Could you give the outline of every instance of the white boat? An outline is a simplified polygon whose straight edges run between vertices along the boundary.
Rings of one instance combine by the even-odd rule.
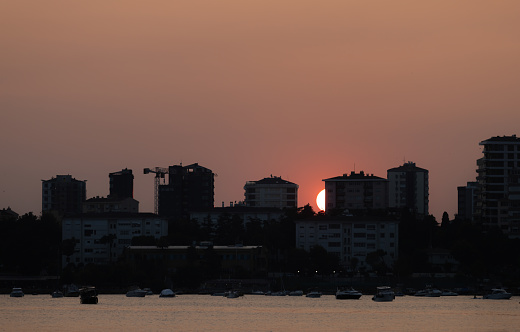
[[[483,296],[483,299],[510,299],[512,295],[512,294],[508,292],[503,289],[495,288],[496,289],[492,289],[492,292]]]
[[[357,291],[352,288],[348,289],[338,289],[335,296],[337,300],[338,299],[359,299],[362,295],[362,293]]]
[[[321,292],[313,291],[308,293],[307,292],[306,297],[313,298],[319,298],[323,295],[322,294]]]
[[[141,289],[137,288],[139,289],[134,289],[129,291],[126,293],[126,297],[144,297],[147,295],[147,291],[142,289]]]
[[[303,291],[301,290],[298,290],[294,291],[289,292],[289,294],[287,295],[292,296],[303,296]]]
[[[174,297],[176,296],[174,292],[170,289],[164,289],[160,292],[159,297]]]
[[[229,298],[237,298],[239,297],[239,293],[235,291],[230,291],[226,292],[226,297]]]
[[[373,301],[380,302],[389,302],[394,300],[395,298],[395,294],[393,290],[390,287],[386,286],[381,286],[376,288],[376,293],[372,298]]]
[[[144,288],[143,290],[147,292],[146,295],[153,295],[153,291],[149,288]]]
[[[415,293],[414,296],[425,297],[440,297],[442,294],[441,290],[428,288],[427,289],[421,290]]]
[[[450,290],[445,289],[445,290],[442,291],[441,296],[458,296],[459,294]]]
[[[57,290],[56,290],[51,294],[52,298],[60,298],[64,297],[64,295],[61,291]]]
[[[10,297],[23,297],[24,295],[24,294],[21,288],[13,288],[11,294],[10,292]]]

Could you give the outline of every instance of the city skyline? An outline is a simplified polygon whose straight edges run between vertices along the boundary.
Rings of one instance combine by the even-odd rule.
[[[79,180],[87,180],[87,198],[109,195],[108,174],[125,168],[134,169],[134,192],[143,212],[153,212],[153,175],[142,175],[142,168],[198,163],[215,171],[215,206],[244,199],[244,183],[275,175],[299,185],[298,206],[309,203],[317,211],[315,197],[324,186],[323,179],[359,170],[385,178],[387,170],[410,160],[430,172],[430,212],[439,222],[444,210],[453,218],[457,208],[457,187],[476,180],[476,160],[482,156],[480,142],[491,137],[517,134],[520,117],[520,97],[515,88],[520,85],[520,22],[517,18],[520,3],[476,1],[422,3],[407,0],[363,2],[329,1],[318,3],[289,1],[250,3],[234,0],[202,3],[176,3],[158,0],[152,4],[130,1],[120,4],[97,2],[64,3],[55,0],[22,2],[8,1],[2,5],[0,37],[4,45],[0,58],[0,105],[3,126],[0,135],[0,209],[9,207],[19,214],[41,212],[41,180],[68,174]]]

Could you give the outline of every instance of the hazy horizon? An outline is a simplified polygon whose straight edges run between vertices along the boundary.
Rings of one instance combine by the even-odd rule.
[[[219,175],[215,180],[215,206],[244,199],[243,184],[275,174],[299,185],[298,205],[310,203],[317,212],[315,199],[326,179],[356,170],[386,178],[386,170],[410,161],[430,172],[430,211],[439,221],[444,210],[453,218],[457,208],[457,188],[476,178],[476,160],[482,156],[478,143],[491,137],[517,134],[520,117],[520,64],[520,3],[516,1],[452,1],[420,2],[408,0],[384,1],[346,1],[328,0],[320,2],[286,0],[249,2],[235,0],[186,2],[157,0],[124,2],[10,1],[1,4],[0,105],[3,125],[0,134],[0,209],[10,207],[19,214],[41,211],[41,181],[64,173],[87,182],[87,198],[109,194],[108,174],[128,167],[134,171],[134,194],[143,212],[153,212],[153,175],[142,175],[142,168],[198,163]]]

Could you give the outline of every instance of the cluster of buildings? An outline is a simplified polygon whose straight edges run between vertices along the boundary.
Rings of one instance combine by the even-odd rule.
[[[127,249],[132,257],[147,257],[147,249],[152,256],[157,248],[131,247],[131,241],[134,236],[148,236],[158,239],[168,234],[168,221],[188,219],[204,224],[216,224],[222,214],[238,216],[245,224],[252,220],[268,221],[279,220],[284,214],[284,209],[298,207],[298,185],[273,175],[257,181],[247,181],[244,186],[244,200],[219,207],[214,205],[214,172],[196,163],[187,166],[176,165],[165,168],[144,169],[144,174],[155,173],[154,213],[139,213],[139,202],[133,198],[133,170],[125,169],[109,174],[109,194],[105,197],[86,198],[86,181],[78,180],[69,175],[61,175],[42,181],[42,211],[55,213],[62,219],[63,239],[75,239],[76,246],[73,254],[64,258],[64,263],[84,264],[89,263],[105,264],[113,261]],[[359,171],[324,179],[326,213],[318,218],[296,220],[296,247],[307,250],[318,244],[337,257],[342,265],[364,267],[368,253],[376,251],[385,252],[388,265],[398,258],[399,220],[389,214],[370,212],[408,210],[419,219],[429,214],[429,171],[410,161],[388,170],[385,178]],[[458,217],[480,223],[486,227],[500,227],[505,233],[513,236],[520,234],[520,140],[515,136],[491,137],[479,143],[483,148],[483,157],[477,161],[477,180],[458,188]],[[160,252],[182,260],[187,247],[170,247]],[[222,249],[222,258],[233,263],[239,260],[228,249]],[[241,257],[258,257],[259,247],[248,247],[251,252],[243,253]],[[3,215],[15,213],[4,209]],[[262,265],[254,258],[254,266]]]

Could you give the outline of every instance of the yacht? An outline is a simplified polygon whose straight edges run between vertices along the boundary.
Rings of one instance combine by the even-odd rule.
[[[376,288],[376,293],[372,298],[373,301],[380,302],[389,302],[394,300],[395,298],[395,294],[393,290],[390,287],[386,286],[381,286]]]
[[[56,291],[52,292],[51,296],[53,297],[51,298],[60,298],[64,297],[64,294],[59,290],[54,290]]]
[[[170,289],[164,289],[160,292],[159,297],[175,297],[175,293]]]
[[[147,295],[148,291],[138,288],[136,289],[131,290],[126,293],[126,297],[144,297]]]
[[[359,299],[362,295],[362,293],[357,291],[352,288],[348,289],[342,289],[344,290],[339,289],[337,290],[336,295],[335,294],[336,299]]]
[[[496,289],[492,289],[492,292],[483,296],[483,299],[510,299],[512,295],[512,294],[508,292],[503,289],[495,288]]]
[[[313,291],[308,293],[307,292],[306,297],[313,298],[319,298],[323,295],[322,294],[321,292]]]
[[[301,290],[298,290],[294,291],[289,292],[289,294],[287,295],[292,296],[303,296],[303,291]]]
[[[24,294],[21,288],[13,288],[11,294],[10,292],[10,297],[23,297],[24,295]]]

